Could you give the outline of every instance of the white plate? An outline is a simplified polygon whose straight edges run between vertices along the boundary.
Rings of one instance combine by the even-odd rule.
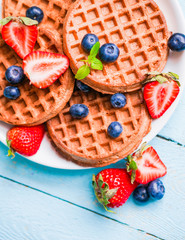
[[[180,94],[176,100],[167,112],[159,119],[152,122],[152,128],[151,132],[147,135],[143,141],[149,142],[151,140],[157,135],[167,122],[173,113],[178,103],[184,87],[185,85],[185,73],[184,69],[185,65],[185,52],[181,53],[174,53],[170,52],[170,55],[166,66],[164,72],[172,71],[180,75],[180,80],[182,85]],[[71,162],[61,158],[61,156],[59,156],[51,145],[49,140],[46,135],[37,154],[33,156],[28,158],[28,159],[32,161],[46,166],[63,169],[86,169],[75,164]],[[177,0],[156,0],[156,2],[159,6],[163,12],[167,20],[168,26],[170,31],[174,32],[178,32],[185,33],[185,20],[180,6]],[[4,143],[6,143],[6,133],[10,126],[1,122],[0,123],[0,140]],[[1,0],[0,1],[1,6]],[[0,11],[1,13],[1,8]]]

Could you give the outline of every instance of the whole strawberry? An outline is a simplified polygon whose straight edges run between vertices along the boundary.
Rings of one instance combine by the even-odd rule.
[[[14,127],[9,130],[7,134],[7,144],[9,148],[10,148],[8,152],[8,156],[14,156],[14,151],[18,152],[20,154],[27,156],[31,156],[35,154],[38,150],[42,141],[44,134],[44,125],[39,125],[37,126],[28,127],[24,126],[20,126]]]
[[[131,184],[131,179],[129,175],[126,170],[127,169],[120,169],[112,168],[110,169],[106,169],[100,172],[97,176],[93,175],[93,180],[92,182],[95,193],[96,196],[98,200],[105,208],[107,211],[107,207],[113,208],[122,206],[127,200],[131,194],[138,185],[138,183]]]

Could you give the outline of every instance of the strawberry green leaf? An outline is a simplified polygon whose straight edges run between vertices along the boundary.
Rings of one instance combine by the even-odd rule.
[[[13,159],[15,157],[15,153],[14,153],[13,149],[9,149],[8,151],[8,155],[6,156],[10,157],[10,155]]]
[[[9,149],[11,146],[11,140],[8,140],[7,138],[6,142]]]
[[[0,25],[4,25],[3,26],[10,22],[13,18],[11,16],[0,20]]]
[[[137,171],[133,170],[131,176],[131,183],[134,184],[136,176],[136,172]]]
[[[159,75],[160,73],[156,71],[151,72],[147,73],[147,75]]]
[[[81,80],[88,76],[90,72],[90,67],[88,65],[85,65],[81,66],[78,70],[77,75],[76,73],[75,77],[77,80]]]
[[[178,85],[180,88],[181,85],[179,81],[179,75],[176,74],[171,72],[167,72],[169,73],[167,74],[166,75],[174,80]]]
[[[97,58],[93,58],[91,62],[91,68],[95,70],[103,70],[103,66],[102,62],[98,59]]]
[[[25,17],[20,17],[20,18],[24,24],[28,26],[37,25],[38,23],[38,21],[30,19],[31,18]]]
[[[177,79],[178,81],[179,79],[179,75],[175,73],[171,72],[167,73],[173,78]]]
[[[96,178],[94,174],[93,173],[92,183],[93,187],[96,187],[97,186],[96,182]]]
[[[129,155],[127,157],[127,162],[130,163],[132,159],[132,157],[133,156]]]
[[[108,200],[109,200],[114,197],[115,193],[116,194],[118,190],[118,188],[114,188],[116,189],[111,189],[107,191],[105,195]]]
[[[132,170],[137,170],[137,168],[138,168],[136,163],[133,159],[129,165],[129,169]]]
[[[167,82],[168,81],[167,78],[160,75],[159,75],[155,77],[154,76],[155,81],[157,81],[161,84]]]
[[[11,140],[6,140],[8,148],[9,148],[8,153],[7,157],[8,156],[12,156],[13,159],[15,156],[15,152],[11,147]]]
[[[93,58],[96,57],[99,51],[100,47],[100,42],[96,42],[94,46],[92,48],[90,52],[90,56]]]
[[[152,146],[148,145],[147,144],[145,141],[141,146],[140,151],[142,155],[144,151],[145,151],[150,147]]]

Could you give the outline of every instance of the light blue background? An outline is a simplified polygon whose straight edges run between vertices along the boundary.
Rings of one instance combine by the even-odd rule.
[[[185,95],[184,95],[172,118],[161,132],[151,143],[156,149],[168,168],[168,175],[163,179],[166,189],[166,194],[163,200],[155,202],[151,201],[144,206],[139,206],[134,203],[132,197],[128,201],[124,206],[116,210],[116,214],[107,213],[99,205],[95,199],[91,186],[91,180],[92,174],[100,171],[100,169],[96,169],[77,171],[58,170],[45,167],[38,165],[18,156],[12,160],[6,156],[7,152],[7,148],[0,142],[0,240],[92,240],[96,239],[109,240],[138,240],[142,239],[151,240],[157,239],[180,240],[185,239],[185,176],[184,172],[185,158]],[[185,0],[179,0],[183,9],[185,14]],[[124,164],[121,162],[114,165],[120,167]]]

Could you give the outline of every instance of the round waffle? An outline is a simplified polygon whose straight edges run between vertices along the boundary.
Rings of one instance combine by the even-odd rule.
[[[0,34],[0,120],[14,125],[36,125],[44,122],[57,115],[66,104],[71,96],[73,91],[74,85],[74,78],[69,68],[55,83],[54,83],[49,87],[45,89],[39,89],[30,84],[27,78],[19,87],[21,94],[19,98],[15,100],[10,100],[4,97],[3,93],[4,89],[7,85],[10,85],[5,78],[5,73],[6,69],[12,65],[22,65],[22,60],[16,54],[13,49],[8,46],[4,41]],[[54,30],[49,29],[48,26],[43,26],[39,30],[37,42],[35,46],[35,50],[55,52],[56,53],[62,53],[62,45],[60,36],[58,32]]]
[[[63,22],[69,7],[75,0],[25,0],[2,0],[3,17],[14,16],[25,16],[26,12],[26,10],[32,6],[36,6],[42,9],[44,13],[44,18],[40,24],[38,25],[41,26],[47,24],[47,29],[49,26],[49,28],[57,30],[61,35],[63,31]]]
[[[85,34],[90,33],[96,34],[99,38],[101,45],[107,43],[115,43],[120,50],[120,55],[117,61],[111,64],[104,64],[104,68],[103,71],[91,71],[91,74],[82,81],[91,87],[103,93],[128,92],[142,88],[142,82],[145,78],[145,74],[152,71],[162,71],[167,61],[168,53],[167,41],[169,37],[169,33],[164,15],[153,0],[77,0],[70,8],[66,16],[64,24],[64,51],[70,59],[70,65],[74,73],[76,74],[79,67],[84,64],[79,60],[86,59],[88,55],[81,49],[81,42]]]
[[[103,95],[100,93],[93,91],[86,94],[79,91],[76,91],[72,96],[69,102],[63,110],[54,118],[47,122],[48,131],[51,138],[64,155],[70,160],[80,165],[95,167],[105,166],[122,159],[133,152],[139,145],[146,134],[150,131],[151,119],[148,114],[147,110],[143,101],[143,96],[141,91],[134,92],[126,94],[127,99],[127,103],[125,107],[121,109],[115,109],[111,106],[110,99],[110,95]],[[70,106],[78,103],[82,103],[89,107],[89,115],[85,118],[80,120],[72,118],[69,112]],[[119,121],[123,127],[123,131],[119,138],[113,139],[110,138],[107,133],[107,128],[112,121]]]

